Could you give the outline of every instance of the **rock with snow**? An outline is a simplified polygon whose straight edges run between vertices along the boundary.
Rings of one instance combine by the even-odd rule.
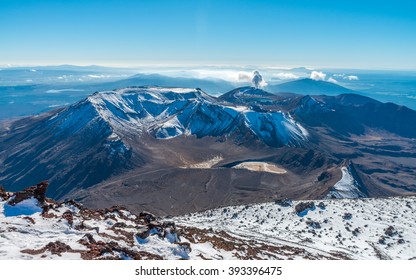
[[[316,201],[304,201],[297,203],[305,206],[318,205],[322,202],[326,203],[325,211],[309,211],[307,216],[299,217],[295,210],[296,206],[282,207],[275,203],[252,204],[248,206],[236,206],[215,209],[174,218],[178,227],[186,225],[188,229],[187,238],[192,241],[190,257],[202,256],[209,259],[209,251],[202,246],[197,245],[209,241],[196,232],[203,231],[217,237],[216,232],[223,232],[222,236],[237,238],[242,238],[258,242],[258,250],[265,250],[260,258],[275,259],[412,259],[416,257],[416,213],[412,210],[416,204],[416,196],[406,197],[349,199]],[[222,256],[228,259],[236,256],[253,257],[250,253],[232,245],[242,243],[227,243],[220,245],[215,245],[216,250],[223,250]],[[353,218],[345,221],[345,213],[349,213]],[[378,219],[377,213],[382,213],[383,220]],[[231,252],[233,256],[226,255],[224,251]],[[192,226],[199,229],[189,230]],[[237,213],[236,218],[231,218]]]
[[[297,215],[302,217],[306,215],[309,212],[307,211],[312,211],[316,209],[315,204],[314,202],[300,202],[295,206],[295,210],[297,214]]]
[[[35,199],[41,206],[45,201],[46,195],[46,190],[48,186],[48,183],[49,182],[45,181],[40,183],[35,186],[30,187],[18,192],[15,192],[14,194],[8,202],[9,206],[14,206],[19,203],[29,199],[31,198]]]
[[[7,199],[3,207],[4,209],[4,215],[8,217],[14,216],[18,216],[31,215],[35,213],[41,213],[45,204],[45,195],[48,184],[46,181],[40,183],[35,186],[30,187],[23,190],[15,193],[12,195],[5,195],[4,191],[2,196]]]
[[[368,196],[362,191],[362,187],[354,176],[353,174],[351,165],[341,167],[342,174],[342,178],[332,187],[327,195],[327,198],[334,198],[338,199],[343,198],[363,198]]]
[[[352,214],[350,213],[344,213],[344,215],[342,216],[344,220],[351,220],[352,218]]]
[[[0,199],[3,200],[8,200],[10,197],[11,196],[10,193],[5,190],[3,186],[0,185]]]
[[[288,199],[278,199],[280,200],[276,200],[275,203],[283,207],[288,207],[292,206],[293,202],[292,204],[292,200]]]

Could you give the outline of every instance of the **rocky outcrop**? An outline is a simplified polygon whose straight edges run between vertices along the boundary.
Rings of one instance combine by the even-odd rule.
[[[292,200],[288,199],[279,199],[275,201],[275,203],[283,207],[288,207],[292,206]]]
[[[352,218],[352,214],[350,213],[344,213],[343,217],[341,217],[345,220],[351,220]]]
[[[3,202],[13,207],[27,200],[36,205],[41,210],[37,216],[17,215],[16,219],[23,219],[35,227],[39,224],[50,224],[52,229],[65,227],[71,229],[65,234],[63,229],[62,233],[66,237],[62,239],[58,237],[61,233],[57,232],[57,240],[51,240],[47,238],[48,242],[43,247],[22,249],[20,253],[43,258],[56,256],[61,257],[65,254],[77,254],[83,259],[132,259],[136,260],[147,259],[164,259],[163,255],[154,252],[174,252],[178,258],[186,258],[191,251],[191,245],[186,242],[181,242],[180,233],[174,222],[162,220],[151,213],[145,212],[135,215],[124,207],[119,206],[103,209],[89,209],[72,200],[67,200],[63,202],[58,202],[44,197],[49,183],[43,182],[15,193],[9,193],[0,187],[0,197],[8,202]],[[82,237],[68,243],[61,240],[68,240],[67,234],[76,233],[75,237],[82,234]],[[14,227],[8,230],[15,231],[19,230]]]
[[[297,214],[297,215],[302,216],[306,215],[308,211],[313,210],[316,208],[314,202],[300,202],[295,206],[295,210]]]
[[[71,247],[64,243],[60,241],[54,241],[56,242],[51,242],[49,243],[45,246],[39,249],[27,249],[20,251],[23,253],[34,255],[42,254],[48,251],[52,254],[60,256],[62,256],[62,253],[71,252],[78,252],[74,250]]]
[[[6,200],[9,199],[11,195],[10,194],[10,193],[5,190],[3,186],[0,186],[0,197],[2,200]]]
[[[15,192],[13,196],[8,202],[9,205],[14,206],[20,202],[32,198],[32,197],[36,199],[39,203],[39,205],[43,205],[45,203],[46,195],[46,191],[48,186],[48,182],[47,181],[43,181],[35,186],[29,187],[21,191]]]

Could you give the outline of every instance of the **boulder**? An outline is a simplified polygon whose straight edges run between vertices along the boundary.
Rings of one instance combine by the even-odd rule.
[[[311,221],[308,220],[307,222],[306,220],[306,224],[310,227],[314,229],[320,229],[321,227],[320,223],[319,222]]]
[[[62,215],[62,219],[63,217],[66,221],[67,220],[69,226],[72,227],[73,225],[73,219],[74,221],[73,213],[70,211],[69,210],[65,211]]]
[[[288,207],[292,206],[292,200],[288,199],[278,199],[280,200],[275,200],[275,203],[279,205],[280,206],[284,207]]]
[[[139,215],[139,219],[141,219],[145,221],[147,223],[149,223],[156,220],[155,216],[153,214],[146,212],[141,212]]]
[[[392,237],[396,235],[398,235],[398,233],[396,229],[392,226],[389,226],[389,227],[385,229],[385,235]]]
[[[352,214],[350,213],[344,213],[343,217],[341,217],[345,220],[351,220],[352,218]]]
[[[295,210],[298,216],[302,216],[306,215],[308,211],[309,211],[315,210],[315,203],[313,202],[300,202],[295,206]]]
[[[0,198],[2,198],[4,200],[8,200],[10,197],[11,196],[10,193],[7,192],[3,187],[4,186],[0,186]]]
[[[142,226],[138,228],[136,234],[137,237],[143,240],[147,238],[150,234],[150,230],[148,226]]]

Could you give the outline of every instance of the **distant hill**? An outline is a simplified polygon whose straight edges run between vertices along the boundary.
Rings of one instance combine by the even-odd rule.
[[[336,95],[348,93],[356,93],[354,94],[360,93],[355,91],[341,86],[330,82],[322,81],[318,81],[307,78],[276,85],[269,85],[267,88],[268,91],[277,93],[278,92],[290,92],[303,95]]]
[[[138,74],[133,76],[126,79],[108,83],[100,88],[113,88],[113,89],[126,87],[131,86],[149,86],[172,87],[170,86],[189,88],[203,88],[206,92],[215,96],[231,90],[235,88],[233,84],[224,80],[218,79],[214,79],[210,80],[206,79],[189,78],[173,77],[165,76],[157,74]]]

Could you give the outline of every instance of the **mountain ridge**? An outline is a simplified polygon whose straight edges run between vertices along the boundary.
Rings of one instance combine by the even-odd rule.
[[[304,95],[335,95],[347,93],[354,93],[359,94],[359,92],[349,89],[337,84],[325,81],[319,80],[315,80],[308,78],[304,78],[275,85],[271,85],[266,88],[272,92],[289,92]]]
[[[17,190],[36,181],[50,179],[49,195],[56,199],[75,198],[95,207],[103,207],[116,201],[132,207],[155,211],[159,213],[197,211],[225,205],[269,201],[277,197],[289,197],[299,199],[323,198],[341,178],[342,162],[349,158],[353,161],[356,172],[370,197],[414,193],[416,188],[410,166],[406,159],[415,153],[412,141],[413,134],[406,133],[411,119],[416,119],[416,112],[354,95],[344,95],[340,97],[324,96],[275,95],[265,91],[249,87],[237,89],[217,98],[207,94],[200,89],[149,87],[130,87],[112,91],[98,92],[73,105],[44,114],[4,124],[0,132],[0,181],[10,190]],[[384,123],[379,121],[381,115],[387,115],[386,120],[396,120]],[[165,206],[159,203],[164,199],[170,201]],[[390,141],[394,149],[382,143]],[[391,174],[401,174],[399,179]],[[155,192],[161,197],[155,199]]]

